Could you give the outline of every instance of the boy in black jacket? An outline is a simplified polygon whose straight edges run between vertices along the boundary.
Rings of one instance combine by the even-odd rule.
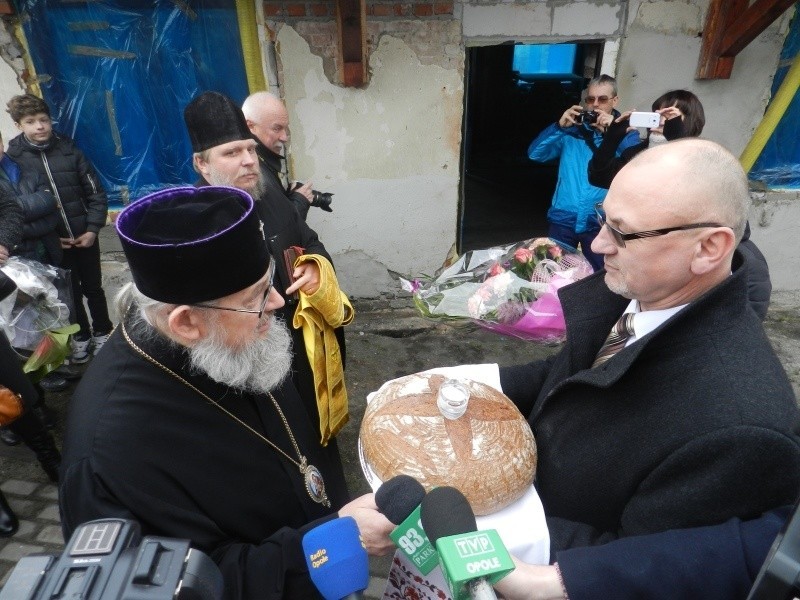
[[[60,219],[58,232],[64,252],[61,267],[71,270],[76,319],[81,328],[73,340],[72,363],[88,362],[91,349],[96,354],[105,342],[112,328],[102,284],[98,232],[106,223],[108,206],[107,199],[92,165],[71,139],[53,131],[49,108],[43,100],[31,94],[14,96],[8,103],[8,112],[22,133],[9,142],[7,153],[24,170],[36,170],[48,180],[58,205]],[[83,303],[85,295],[92,320],[91,327]]]

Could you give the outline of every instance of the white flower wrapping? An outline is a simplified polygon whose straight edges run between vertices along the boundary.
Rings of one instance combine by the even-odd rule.
[[[467,252],[434,277],[422,277],[411,280],[401,278],[402,287],[413,294],[415,304],[423,316],[436,319],[459,320],[469,319],[496,332],[529,340],[550,342],[563,339],[565,325],[557,291],[562,287],[570,284],[592,273],[591,267],[581,253],[567,248],[548,238],[538,238],[508,245]]]

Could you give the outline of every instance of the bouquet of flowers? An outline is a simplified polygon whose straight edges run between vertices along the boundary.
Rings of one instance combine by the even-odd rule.
[[[22,370],[28,374],[33,382],[37,382],[49,372],[61,365],[69,353],[69,336],[79,331],[79,325],[70,323],[72,298],[69,271],[21,257],[11,257],[1,270],[16,284],[17,289],[0,302],[0,327],[8,338],[12,346],[20,356],[27,359]]]
[[[424,317],[443,319],[470,319],[482,326],[499,333],[530,340],[552,342],[564,339],[565,325],[557,290],[592,273],[592,268],[582,254],[549,238],[537,238],[508,245],[467,252],[433,278],[401,279],[402,288],[412,293],[415,304]]]

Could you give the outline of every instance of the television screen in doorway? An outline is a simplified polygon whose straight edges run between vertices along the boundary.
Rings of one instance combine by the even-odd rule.
[[[548,225],[546,216],[557,181],[557,162],[537,163],[528,158],[527,149],[533,139],[544,129],[557,120],[567,108],[580,103],[582,89],[589,79],[600,74],[603,42],[564,40],[564,42],[527,44],[511,41],[494,45],[467,48],[461,199],[459,210],[459,252],[514,242],[547,234]]]
[[[546,44],[524,45],[519,44],[514,46],[512,65],[512,70],[518,72],[521,80],[530,80],[542,75],[558,76],[563,75],[574,75],[578,44]]]

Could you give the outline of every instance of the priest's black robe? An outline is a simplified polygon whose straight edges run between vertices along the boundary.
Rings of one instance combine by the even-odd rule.
[[[327,508],[311,500],[298,467],[195,391],[137,353],[125,340],[119,327],[101,352],[93,361],[76,390],[70,406],[64,442],[59,501],[65,540],[78,525],[90,520],[109,517],[133,518],[140,523],[144,534],[190,539],[195,547],[209,554],[223,572],[227,599],[319,598],[309,577],[301,547],[303,533],[328,519],[348,500],[341,462],[335,446],[320,447],[319,435],[290,380],[274,391],[301,451],[323,474],[332,507]],[[240,393],[188,370],[186,352],[167,345],[162,338],[142,335],[142,326],[128,333],[141,348],[225,407],[296,460],[296,454],[283,423],[268,396]]]
[[[269,182],[273,174],[269,173],[263,176],[268,185],[260,198],[256,198],[255,207],[264,225],[264,230],[270,253],[276,261],[275,289],[279,292],[286,302],[284,306],[276,311],[277,316],[284,320],[292,335],[292,380],[319,433],[319,415],[312,369],[307,356],[304,337],[301,329],[295,329],[292,324],[297,307],[297,299],[286,295],[285,291],[291,284],[288,270],[284,262],[284,251],[292,246],[303,248],[306,254],[319,254],[332,263],[331,257],[320,240],[316,232],[308,226],[292,204],[275,188]],[[346,350],[343,326],[335,330],[343,366],[346,364]],[[209,185],[202,177],[194,186],[198,187]],[[336,448],[336,439],[329,442]]]

